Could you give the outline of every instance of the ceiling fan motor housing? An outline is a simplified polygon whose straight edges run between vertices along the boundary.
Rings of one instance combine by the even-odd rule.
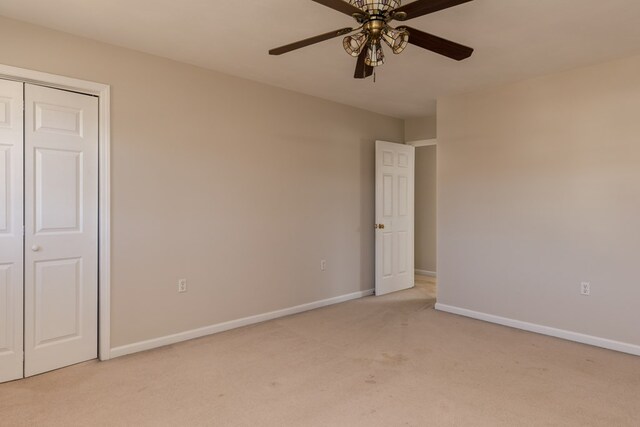
[[[372,18],[363,25],[363,29],[369,36],[370,42],[375,42],[379,41],[383,31],[387,26],[384,20]]]
[[[357,57],[366,48],[366,53],[365,64],[372,67],[378,66],[384,64],[384,54],[381,47],[381,39],[392,48],[393,53],[397,54],[403,51],[407,44],[409,35],[407,31],[397,30],[389,26],[388,22],[393,19],[394,10],[401,6],[401,0],[350,0],[350,4],[354,5],[363,11],[364,15],[354,15],[355,19],[362,24],[362,32],[358,34],[346,37],[343,42],[344,48],[350,55]]]

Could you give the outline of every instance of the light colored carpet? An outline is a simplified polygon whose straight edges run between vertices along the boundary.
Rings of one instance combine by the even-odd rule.
[[[434,311],[435,284],[429,278],[420,278],[415,289],[377,298],[370,297],[103,363],[90,362],[18,382],[0,385],[0,424],[13,426],[30,425],[90,426],[94,425],[163,426],[213,425],[218,426],[557,426],[640,426],[640,358],[520,331]]]

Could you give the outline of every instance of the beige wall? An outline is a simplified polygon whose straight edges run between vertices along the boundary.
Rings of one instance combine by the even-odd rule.
[[[405,141],[409,142],[436,138],[437,132],[437,122],[436,115],[419,118],[413,118],[405,120]]]
[[[491,89],[483,92],[438,100],[439,239],[438,254],[439,302],[481,312],[638,345],[640,341],[640,287],[638,277],[638,260],[640,249],[640,56]],[[581,281],[591,281],[592,296],[581,296],[579,290]]]
[[[163,59],[0,18],[0,63],[110,84],[112,93],[112,347],[372,288],[374,268],[374,149],[375,139],[403,142],[403,121]],[[177,279],[188,278],[189,292],[177,294]],[[320,259],[327,259],[327,272],[320,272]]]
[[[430,272],[436,272],[437,254],[436,226],[437,200],[437,169],[436,158],[437,150],[436,146],[416,147],[415,188],[415,269]]]

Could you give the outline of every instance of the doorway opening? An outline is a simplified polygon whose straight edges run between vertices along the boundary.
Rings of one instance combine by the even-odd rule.
[[[437,299],[437,184],[437,141],[433,139],[408,143],[416,148],[415,163],[415,284],[430,298]]]

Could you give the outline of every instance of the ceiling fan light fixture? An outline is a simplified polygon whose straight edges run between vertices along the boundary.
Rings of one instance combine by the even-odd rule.
[[[388,27],[382,31],[382,37],[385,42],[392,50],[394,54],[399,54],[404,51],[408,43],[409,39],[409,32],[405,29],[400,30]]]
[[[352,56],[355,57],[359,56],[363,49],[366,45],[368,40],[368,35],[363,32],[357,34],[348,36],[344,38],[343,42],[343,46],[346,52]]]
[[[401,6],[401,0],[350,0],[349,2],[353,5],[359,8],[365,12],[371,15],[384,14],[389,11],[397,8]]]
[[[269,55],[280,55],[335,38],[342,37],[344,50],[353,57],[357,58],[354,78],[361,79],[373,76],[375,81],[375,67],[383,65],[385,61],[382,45],[387,44],[395,55],[402,53],[409,44],[458,61],[468,58],[473,54],[474,49],[405,25],[400,25],[396,28],[389,24],[393,21],[405,21],[464,4],[474,0],[411,0],[404,7],[401,0],[312,0],[352,18],[359,24],[357,28],[342,28],[269,50]]]
[[[384,64],[384,54],[381,47],[379,43],[371,43],[368,47],[367,56],[366,54],[365,64],[372,67],[376,67]]]

